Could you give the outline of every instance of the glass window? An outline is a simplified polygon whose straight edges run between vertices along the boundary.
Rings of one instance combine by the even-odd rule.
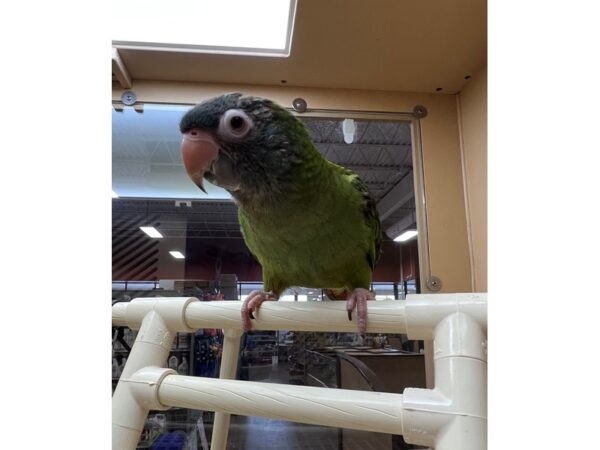
[[[193,296],[202,301],[243,301],[253,290],[263,290],[261,267],[246,245],[239,227],[236,205],[227,191],[206,182],[207,195],[188,179],[182,163],[178,122],[189,106],[145,104],[136,110],[118,105],[113,109],[113,191],[119,196],[113,199],[113,301],[125,301],[140,296]],[[412,171],[412,145],[410,124],[406,121],[354,116],[351,127],[343,116],[318,115],[300,117],[319,151],[329,160],[357,172],[370,191],[377,205],[384,234],[383,251],[373,275],[372,289],[376,301],[396,301],[418,290],[418,272],[417,237],[405,242],[394,242],[394,238],[405,230],[416,226]],[[318,333],[281,330],[277,331],[252,331],[242,336],[236,378],[241,380],[401,393],[404,387],[426,387],[422,345],[399,334]],[[332,448],[408,448],[398,436],[338,429],[256,417],[232,416],[227,448],[253,449]],[[151,411],[137,448],[159,448],[168,436],[199,448],[211,441],[215,413],[173,407],[167,411]],[[204,329],[177,335],[166,364],[184,376],[218,377],[222,362],[223,334],[220,329]],[[113,335],[113,388],[120,376],[136,334],[129,329],[115,329]],[[283,291],[279,302],[330,302],[327,291],[319,288],[296,286]],[[139,228],[153,226],[163,237],[153,239]],[[172,251],[182,253],[183,258],[174,258]]]

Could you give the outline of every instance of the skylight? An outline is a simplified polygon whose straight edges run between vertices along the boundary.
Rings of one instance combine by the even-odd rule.
[[[113,45],[119,48],[159,48],[170,50],[238,54],[254,54],[276,56],[289,56],[294,17],[296,6],[296,0],[153,0],[113,0],[112,19]]]

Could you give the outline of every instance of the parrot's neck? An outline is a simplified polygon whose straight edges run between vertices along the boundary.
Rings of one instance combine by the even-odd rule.
[[[230,193],[238,205],[250,216],[258,216],[275,213],[284,214],[300,210],[319,200],[323,192],[327,192],[328,186],[333,182],[334,174],[328,162],[317,152],[295,164],[292,171],[277,177],[266,175],[262,177],[257,176],[242,189]]]

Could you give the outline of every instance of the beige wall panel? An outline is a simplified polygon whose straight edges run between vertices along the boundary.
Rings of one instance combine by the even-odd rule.
[[[461,156],[456,100],[454,95],[432,94],[413,94],[396,92],[315,88],[245,85],[136,81],[132,87],[140,102],[181,103],[193,104],[212,96],[227,92],[240,92],[247,94],[268,97],[285,106],[290,106],[294,98],[301,97],[307,101],[309,108],[322,109],[399,112],[412,112],[414,106],[420,104],[427,108],[428,114],[421,122],[421,129],[423,148],[425,186],[429,231],[431,266],[432,274],[442,279],[442,292],[465,292],[471,290],[471,276],[462,173]],[[113,100],[118,101],[123,91],[117,86],[113,91]]]
[[[478,292],[487,292],[487,66],[473,76],[470,82],[458,96],[458,104],[461,126],[466,205],[473,272],[473,291]]]

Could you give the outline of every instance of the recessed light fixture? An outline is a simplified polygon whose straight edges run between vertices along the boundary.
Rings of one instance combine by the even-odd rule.
[[[241,54],[287,57],[290,53],[293,28],[297,0],[262,0],[258,1],[246,0],[172,0],[167,2],[163,0],[121,0],[113,2],[112,29],[113,44],[116,48],[133,49],[156,49],[204,53]]]
[[[395,238],[394,239],[395,242],[403,242],[408,240],[414,237],[418,234],[417,230],[407,230]]]
[[[163,238],[163,236],[156,228],[149,226],[151,227],[140,227],[141,230],[149,236],[153,238]]]
[[[179,259],[185,259],[185,256],[179,251],[171,251],[169,252],[174,258]]]

